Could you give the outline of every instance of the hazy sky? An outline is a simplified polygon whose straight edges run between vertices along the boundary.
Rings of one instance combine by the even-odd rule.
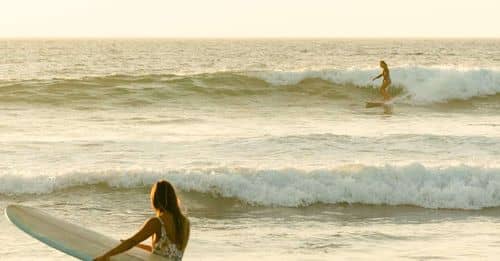
[[[164,0],[2,0],[0,7],[0,37],[500,37],[500,0],[309,0],[180,0],[176,1]]]

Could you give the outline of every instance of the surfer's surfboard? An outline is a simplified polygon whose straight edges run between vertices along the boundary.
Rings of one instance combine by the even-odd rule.
[[[120,243],[118,240],[106,236],[83,227],[52,216],[35,208],[17,205],[11,205],[6,208],[5,213],[9,220],[21,230],[49,246],[81,260],[91,260],[95,257],[104,253]],[[126,252],[111,258],[111,260],[149,260],[153,261],[166,259],[138,248],[134,248]]]
[[[386,103],[379,101],[367,101],[366,104],[366,108],[378,107],[385,106],[386,104]]]

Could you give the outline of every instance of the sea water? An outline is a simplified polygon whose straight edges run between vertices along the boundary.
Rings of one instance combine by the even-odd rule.
[[[500,41],[484,39],[236,39],[229,40],[187,39],[34,39],[36,40],[0,40],[0,211],[10,204],[22,204],[40,208],[54,215],[117,238],[126,238],[134,233],[148,217],[153,215],[148,198],[151,185],[160,178],[171,181],[178,190],[183,206],[192,223],[192,232],[184,260],[236,260],[445,259],[496,259],[500,251]],[[71,258],[32,239],[1,217],[0,222],[0,260],[65,260]],[[378,63],[384,59],[389,65],[392,81],[389,91],[395,97],[391,110],[364,107],[366,101],[382,99],[377,89],[380,83],[370,80],[381,72]]]

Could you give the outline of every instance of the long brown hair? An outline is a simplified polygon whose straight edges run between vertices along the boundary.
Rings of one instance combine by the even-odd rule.
[[[383,60],[380,61],[380,62],[383,66],[386,70],[388,67],[387,63]]]
[[[185,217],[183,213],[181,212],[178,199],[174,188],[169,182],[164,180],[160,180],[154,184],[151,190],[151,198],[152,206],[157,210],[161,212],[168,212],[172,214],[175,227],[175,232],[178,245],[181,248],[184,244],[185,239],[184,236],[184,223]]]

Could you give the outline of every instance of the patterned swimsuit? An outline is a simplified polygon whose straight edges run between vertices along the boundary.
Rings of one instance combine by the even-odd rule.
[[[161,224],[161,235],[159,240],[153,246],[153,253],[162,256],[169,258],[171,260],[177,261],[181,261],[183,256],[183,252],[178,249],[176,245],[176,244],[171,243],[171,242],[168,237],[165,230],[165,226],[163,220],[159,217],[157,217]]]

